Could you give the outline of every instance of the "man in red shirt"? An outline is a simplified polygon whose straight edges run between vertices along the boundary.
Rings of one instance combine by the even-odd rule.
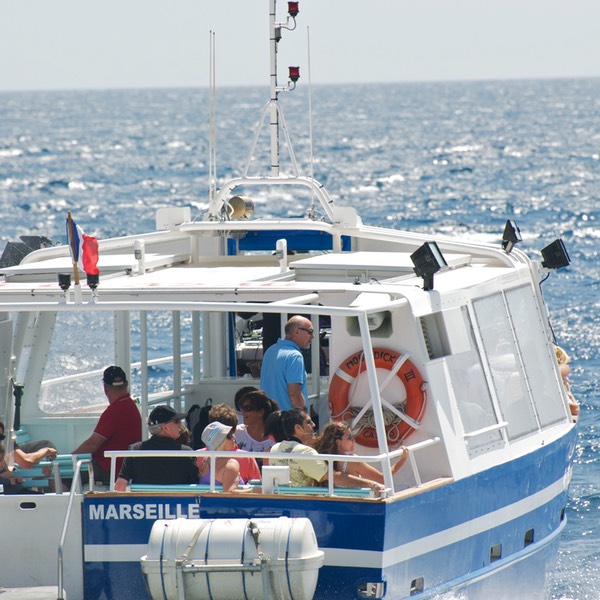
[[[109,366],[103,373],[104,392],[108,400],[109,404],[101,416],[92,434],[79,447],[74,450],[73,454],[92,453],[95,480],[105,483],[110,483],[110,459],[104,456],[104,451],[117,450],[127,450],[130,445],[142,440],[142,429],[141,416],[138,408],[129,393],[127,377],[123,369],[117,366]],[[122,459],[117,459],[115,477],[120,473]]]

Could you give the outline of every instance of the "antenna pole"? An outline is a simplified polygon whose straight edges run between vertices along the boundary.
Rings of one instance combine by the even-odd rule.
[[[209,90],[209,218],[217,218],[216,211],[217,207],[213,206],[216,194],[217,179],[216,172],[216,88],[215,61],[215,32],[209,31],[209,38],[210,69]]]
[[[308,90],[308,101],[309,137],[309,158],[310,178],[314,179],[314,157],[313,134],[312,111],[312,90],[311,67],[310,31],[307,25],[307,43],[308,65],[308,77],[309,81]],[[311,201],[309,209],[309,217],[314,219],[314,207],[315,199],[313,190],[311,188]]]

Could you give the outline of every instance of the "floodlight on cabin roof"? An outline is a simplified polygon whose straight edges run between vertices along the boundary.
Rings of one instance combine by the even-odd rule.
[[[506,223],[503,234],[502,243],[502,247],[507,254],[511,252],[514,245],[522,241],[521,233],[519,228],[514,220],[507,220]]]
[[[71,284],[71,278],[70,274],[66,273],[68,274],[59,273],[58,276],[58,283],[60,288],[65,292],[70,288]]]
[[[542,267],[549,269],[557,269],[568,266],[571,261],[562,239],[558,239],[553,242],[541,250],[542,258],[543,256]]]
[[[433,289],[433,275],[440,270],[448,265],[440,250],[436,242],[425,242],[422,246],[412,253],[410,257],[414,267],[414,271],[417,276],[423,278],[424,283],[423,290],[428,291]]]
[[[98,287],[99,283],[99,274],[86,274],[86,281],[90,289],[94,290]]]

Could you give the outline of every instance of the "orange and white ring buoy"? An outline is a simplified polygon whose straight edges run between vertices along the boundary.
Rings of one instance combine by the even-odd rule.
[[[409,359],[407,355],[386,348],[373,348],[373,354],[376,368],[394,372],[406,389],[406,401],[403,413],[415,423],[420,423],[423,417],[426,402],[425,383],[419,371]],[[364,353],[360,351],[346,358],[340,365],[332,378],[329,389],[329,408],[332,419],[350,421],[353,417],[351,406],[351,389],[356,378],[367,369],[364,360]],[[397,445],[407,438],[416,429],[404,421],[400,421],[386,426],[386,436],[388,445]],[[378,447],[376,432],[373,427],[364,427],[356,437],[356,442],[365,446],[374,448]]]

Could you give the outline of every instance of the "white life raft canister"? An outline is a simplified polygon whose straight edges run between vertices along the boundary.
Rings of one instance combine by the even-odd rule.
[[[318,572],[324,561],[324,553],[318,549],[316,538],[312,524],[308,518],[279,517],[252,519],[189,519],[157,520],[151,530],[147,554],[141,558],[141,567],[146,577],[152,600],[184,599],[189,600],[233,600],[237,599],[312,600],[318,580]]]

